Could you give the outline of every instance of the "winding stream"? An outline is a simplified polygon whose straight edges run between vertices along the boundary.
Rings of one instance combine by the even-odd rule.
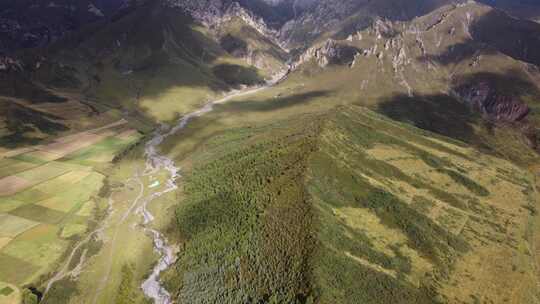
[[[173,160],[166,156],[159,154],[158,147],[166,138],[176,133],[185,128],[191,119],[201,116],[212,111],[214,105],[225,102],[233,98],[253,94],[263,90],[273,85],[283,79],[283,75],[265,85],[250,89],[233,91],[223,98],[209,103],[200,109],[186,115],[173,127],[170,129],[164,126],[157,130],[151,140],[147,142],[145,147],[146,167],[145,171],[141,174],[137,174],[134,178],[140,181],[141,177],[155,174],[163,170],[167,172],[169,177],[166,182],[163,190],[154,193],[147,197],[137,209],[136,213],[142,215],[143,219],[142,226],[145,232],[153,238],[154,249],[160,257],[150,276],[144,281],[141,287],[145,295],[153,300],[157,304],[168,304],[172,303],[170,295],[167,291],[161,284],[159,280],[160,273],[165,270],[174,263],[176,258],[172,247],[167,244],[167,241],[161,233],[154,229],[150,228],[149,224],[155,219],[147,207],[155,199],[178,188],[176,182],[180,175],[180,168],[176,167]]]

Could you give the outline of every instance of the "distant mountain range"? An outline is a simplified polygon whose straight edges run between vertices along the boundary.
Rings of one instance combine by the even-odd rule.
[[[321,31],[320,27],[326,27],[352,14],[361,11],[365,14],[374,14],[387,18],[397,20],[404,20],[421,15],[441,5],[462,2],[457,0],[425,0],[415,1],[413,5],[407,1],[387,1],[345,0],[340,2],[321,0],[240,0],[194,1],[164,0],[164,2],[193,9],[199,8],[205,14],[211,14],[225,11],[234,3],[238,3],[248,11],[261,18],[271,27],[281,32],[281,38],[292,43],[301,43],[303,32],[297,32],[300,23],[308,26],[305,22],[310,22],[314,31]],[[5,51],[21,48],[29,48],[46,45],[69,33],[80,29],[85,25],[106,20],[112,18],[131,6],[141,3],[137,1],[121,0],[79,0],[75,1],[63,0],[50,1],[28,0],[19,1],[7,0],[0,3],[0,51]],[[481,2],[506,10],[510,13],[520,17],[534,19],[540,16],[540,3],[535,0],[512,1],[502,0],[485,0]]]

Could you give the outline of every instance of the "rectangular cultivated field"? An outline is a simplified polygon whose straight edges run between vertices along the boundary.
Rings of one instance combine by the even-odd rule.
[[[123,139],[116,137],[109,137],[89,147],[80,150],[65,157],[64,160],[75,163],[86,165],[91,165],[97,163],[104,163],[111,162],[117,154],[130,144],[134,142],[138,138],[134,135],[131,135],[131,138]]]
[[[8,213],[8,212],[17,208],[27,203],[23,202],[10,198],[0,198],[0,213]]]
[[[19,285],[26,283],[26,281],[32,274],[36,272],[39,268],[32,264],[13,256],[0,252],[0,263],[2,271],[0,271],[0,281],[3,281]]]
[[[35,156],[33,156],[36,151],[32,151],[27,153],[18,155],[11,158],[11,159],[26,162],[31,163],[36,165],[42,165],[49,161]]]
[[[47,151],[37,150],[36,151],[32,151],[27,153],[16,156],[17,159],[22,159],[30,161],[31,160],[35,162],[41,162],[42,164],[47,162],[56,160],[62,157],[62,155],[57,153]]]
[[[52,162],[44,165],[9,176],[0,179],[0,196],[10,196],[29,188],[35,185],[66,173],[70,171],[72,167],[56,162]]]
[[[3,159],[0,159],[0,178],[1,178],[16,174],[21,172],[38,166],[38,164],[33,163],[25,161],[18,160],[16,159],[7,158]]]
[[[9,196],[14,194],[22,190],[31,186],[32,184],[31,182],[23,178],[13,175],[11,176],[5,177],[1,179],[0,180],[0,197],[3,196]]]
[[[81,217],[90,217],[95,212],[96,208],[96,203],[92,200],[85,202],[81,205],[81,207],[76,214],[77,215]]]
[[[67,180],[64,184],[69,186],[62,189],[57,188],[54,181],[52,185],[41,184],[41,190],[55,195],[55,196],[37,203],[40,206],[68,213],[76,212],[84,203],[90,200],[92,196],[99,191],[103,184],[104,176],[94,172],[89,173],[85,176],[80,175],[78,176],[73,176],[79,179],[76,183],[70,184]],[[60,179],[64,178],[63,175]]]
[[[62,230],[60,236],[65,239],[67,239],[73,236],[78,235],[79,235],[85,232],[87,228],[87,225],[85,224],[70,223],[70,224],[65,225]]]
[[[72,170],[72,167],[66,165],[59,162],[51,162],[44,165],[16,174],[17,177],[30,181],[32,185],[38,184],[62,175]]]
[[[5,237],[9,237],[13,238],[29,229],[33,228],[39,224],[38,222],[16,216],[8,214],[0,214],[0,236]]]
[[[115,133],[111,133],[107,130],[114,128],[117,128],[126,124],[127,124],[127,121],[123,120],[121,120],[114,123],[98,128],[66,136],[59,138],[54,142],[59,143],[66,143],[75,141],[85,137],[86,136],[93,134],[104,135],[109,134],[113,134]],[[102,133],[104,132],[108,132],[110,133]]]
[[[12,150],[6,150],[0,153],[3,153],[1,154],[0,154],[0,158],[7,158],[12,157],[33,151],[39,147],[40,146],[35,146],[37,147],[28,147],[20,148]]]
[[[137,136],[138,138],[138,133],[137,131],[133,129],[131,129],[123,131],[116,136],[118,139],[125,140],[131,140],[136,138]]]
[[[72,200],[67,200],[60,197],[55,196],[55,197],[50,198],[35,204],[38,206],[57,211],[62,212],[69,212],[74,206],[76,202],[70,201]]]
[[[38,275],[38,271],[36,271],[35,267],[45,270],[45,268],[60,257],[66,248],[68,242],[58,238],[61,229],[56,226],[46,224],[42,224],[27,231],[11,241],[7,246],[2,249],[1,253],[18,259],[34,266],[34,271],[30,274],[34,276]],[[0,278],[2,280],[10,282],[7,278]],[[3,269],[4,264],[0,263]]]
[[[64,142],[56,142],[42,147],[40,150],[46,152],[55,154],[61,157],[69,154],[86,147],[93,145],[101,140],[107,136],[105,135],[99,135],[91,133],[82,134],[77,137],[72,141]]]
[[[53,195],[57,195],[63,192],[70,190],[72,186],[77,184],[83,179],[91,174],[91,171],[71,171],[67,173],[42,183],[32,188],[46,193]]]
[[[27,219],[32,221],[52,224],[56,224],[60,222],[66,215],[66,213],[34,204],[29,204],[20,207],[10,212],[10,214]]]
[[[89,200],[91,196],[97,192],[103,185],[104,176],[98,173],[93,172],[82,179],[78,182],[76,187],[71,188],[64,192],[58,195],[67,199],[75,200],[83,202]]]
[[[17,201],[22,202],[26,204],[30,204],[38,202],[49,198],[53,196],[53,195],[44,192],[31,188],[20,192],[15,195],[8,198],[6,199],[11,199]]]
[[[0,147],[0,159],[4,158],[4,154],[8,153],[8,152],[12,150],[6,148]]]
[[[73,100],[69,100],[61,103],[44,103],[36,104],[32,106],[33,109],[49,113],[56,116],[66,119],[72,120],[77,119],[83,119],[89,116],[91,109],[87,106],[77,101]]]

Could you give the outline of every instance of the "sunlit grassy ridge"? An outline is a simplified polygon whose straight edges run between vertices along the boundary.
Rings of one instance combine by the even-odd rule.
[[[305,115],[297,119],[257,127],[232,129],[208,140],[193,157],[194,168],[185,178],[184,199],[176,210],[176,222],[171,229],[171,235],[183,245],[178,261],[166,276],[167,286],[179,301],[190,303],[236,302],[307,303],[428,303],[450,300],[447,290],[467,284],[478,288],[464,292],[452,292],[452,298],[465,299],[472,295],[486,298],[507,293],[506,289],[484,293],[481,284],[499,285],[505,283],[496,274],[508,271],[508,276],[525,278],[532,273],[512,271],[512,265],[504,265],[502,270],[465,274],[456,269],[475,266],[472,261],[480,257],[489,260],[492,255],[512,255],[524,260],[531,258],[518,251],[526,227],[527,209],[533,207],[531,178],[509,162],[481,154],[463,144],[406,125],[393,122],[364,108],[349,105],[336,111]],[[508,194],[517,198],[508,201]],[[525,216],[515,217],[516,212]]]

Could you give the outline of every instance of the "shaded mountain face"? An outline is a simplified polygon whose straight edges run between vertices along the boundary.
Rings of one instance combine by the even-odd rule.
[[[480,2],[496,7],[505,11],[514,16],[519,18],[528,19],[540,22],[540,1],[536,0],[481,0]]]
[[[44,46],[62,37],[68,33],[76,31],[80,29],[87,24],[101,21],[113,15],[129,3],[125,0],[79,0],[75,1],[65,0],[46,1],[32,0],[15,1],[9,0],[0,2],[0,51],[9,51],[21,48],[31,48]]]
[[[58,108],[76,106],[86,109],[84,104],[97,102],[106,107],[121,107],[130,115],[141,116],[154,121],[165,121],[174,119],[179,113],[225,91],[247,85],[259,84],[285,69],[288,56],[271,37],[260,31],[257,23],[243,15],[230,14],[219,28],[205,28],[184,10],[157,2],[150,1],[126,7],[120,2],[106,10],[107,15],[90,17],[71,27],[62,12],[83,13],[82,9],[87,3],[82,3],[79,10],[68,8],[56,9],[44,13],[58,13],[58,19],[35,19],[33,24],[43,25],[43,36],[26,34],[31,27],[13,26],[18,31],[10,31],[0,39],[6,46],[4,54],[0,53],[0,95],[9,108],[13,102],[22,107],[32,104],[32,109],[44,107],[55,102]],[[35,136],[29,132],[18,132],[25,129],[11,127],[7,133],[11,136],[16,133],[20,143],[35,142],[28,139]],[[81,110],[81,114],[92,116],[104,109],[98,105],[97,109]],[[67,117],[61,123],[77,127],[77,122]],[[55,134],[51,132],[41,132],[40,140]],[[7,115],[8,111],[0,111],[0,122]],[[51,29],[57,29],[55,36],[50,36]],[[27,14],[37,14],[37,11],[27,10]],[[35,116],[41,115],[41,111],[34,111]],[[38,126],[34,126],[36,130],[45,131]],[[15,7],[24,11],[23,5]],[[13,13],[12,17],[24,18]]]

